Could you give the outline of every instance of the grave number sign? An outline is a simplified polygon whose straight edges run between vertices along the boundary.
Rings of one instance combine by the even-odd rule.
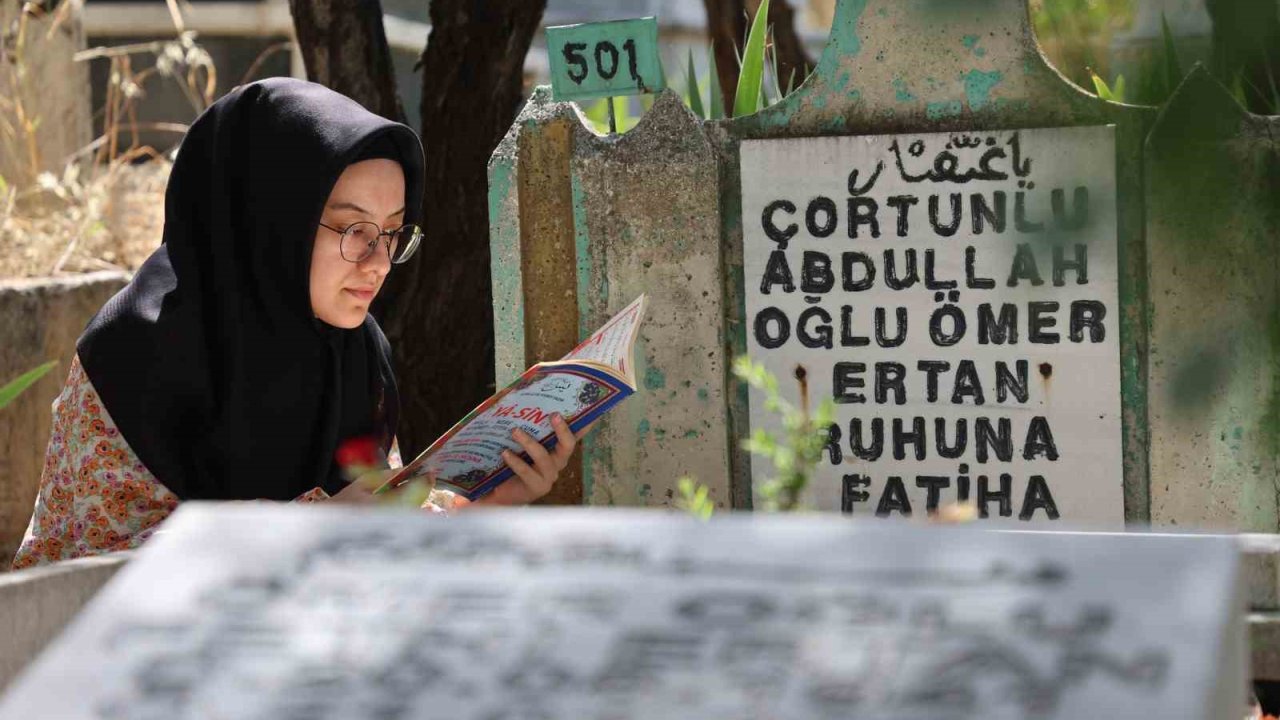
[[[547,28],[547,40],[554,97],[558,101],[587,99],[658,92],[665,87],[657,45],[657,24],[654,17],[637,19],[551,27]]]

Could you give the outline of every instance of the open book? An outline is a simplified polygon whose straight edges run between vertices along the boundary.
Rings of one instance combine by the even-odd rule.
[[[558,443],[549,418],[559,412],[575,433],[636,390],[632,352],[648,298],[643,294],[559,361],[541,362],[526,370],[518,379],[479,405],[391,478],[378,492],[404,484],[415,478],[435,473],[437,485],[454,491],[473,501],[483,496],[514,475],[500,455],[505,448],[517,453],[528,463],[530,459],[510,434],[517,427],[550,449]]]

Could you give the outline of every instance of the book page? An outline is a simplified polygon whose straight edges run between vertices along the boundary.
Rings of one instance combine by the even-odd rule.
[[[575,431],[630,391],[602,373],[571,367],[560,366],[548,369],[536,365],[516,382],[472,412],[392,480],[392,484],[435,473],[439,483],[470,496],[480,494],[512,474],[500,454],[507,449],[523,455],[523,449],[511,436],[513,429],[520,429],[544,445],[554,447],[556,438],[551,422],[552,415],[559,413]]]
[[[599,362],[614,368],[624,376],[630,376],[630,351],[636,330],[642,318],[646,297],[641,295],[611,319],[602,327],[572,350],[563,360],[583,360]]]

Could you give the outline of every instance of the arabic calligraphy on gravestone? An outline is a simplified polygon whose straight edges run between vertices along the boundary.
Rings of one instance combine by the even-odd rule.
[[[988,521],[1038,526],[1062,521],[1101,527],[1123,526],[1120,373],[1114,127],[1097,127],[743,141],[741,161],[748,352],[785,382],[801,375],[816,398],[831,397],[839,413],[810,493],[819,508],[885,516],[920,514],[952,501],[972,501]],[[751,426],[779,430],[777,418],[752,401]],[[752,462],[757,484],[773,468]]]

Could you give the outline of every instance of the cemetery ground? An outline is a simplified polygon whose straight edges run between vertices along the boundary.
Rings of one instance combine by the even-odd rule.
[[[421,133],[428,153],[428,246],[375,310],[394,345],[406,408],[400,441],[409,460],[467,410],[538,362],[558,357],[641,293],[650,303],[634,351],[637,392],[603,417],[542,507],[429,517],[405,508],[351,509],[187,502],[142,549],[0,575],[0,718],[424,717],[511,718],[1226,718],[1280,716],[1280,271],[1280,94],[1265,68],[1280,67],[1280,21],[1241,4],[992,0],[951,4],[842,0],[825,4],[831,33],[813,61],[796,43],[791,2],[705,2],[708,34],[722,43],[673,60],[656,22],[638,18],[543,31],[541,1],[470,15],[461,1],[433,0],[421,73],[440,77],[438,95],[423,98]],[[0,565],[20,542],[41,472],[51,411],[83,325],[157,246],[172,148],[183,124],[137,119],[157,81],[178,87],[192,117],[230,86],[191,31],[202,5],[173,4],[175,36],[144,47],[86,48],[78,2],[0,9],[0,95]],[[388,117],[403,119],[377,2],[292,0],[297,69]],[[112,68],[95,130],[87,62]],[[537,34],[550,73],[526,84],[524,61]],[[471,88],[441,68],[457,65],[472,74]],[[1259,65],[1243,29],[1264,37]]]

